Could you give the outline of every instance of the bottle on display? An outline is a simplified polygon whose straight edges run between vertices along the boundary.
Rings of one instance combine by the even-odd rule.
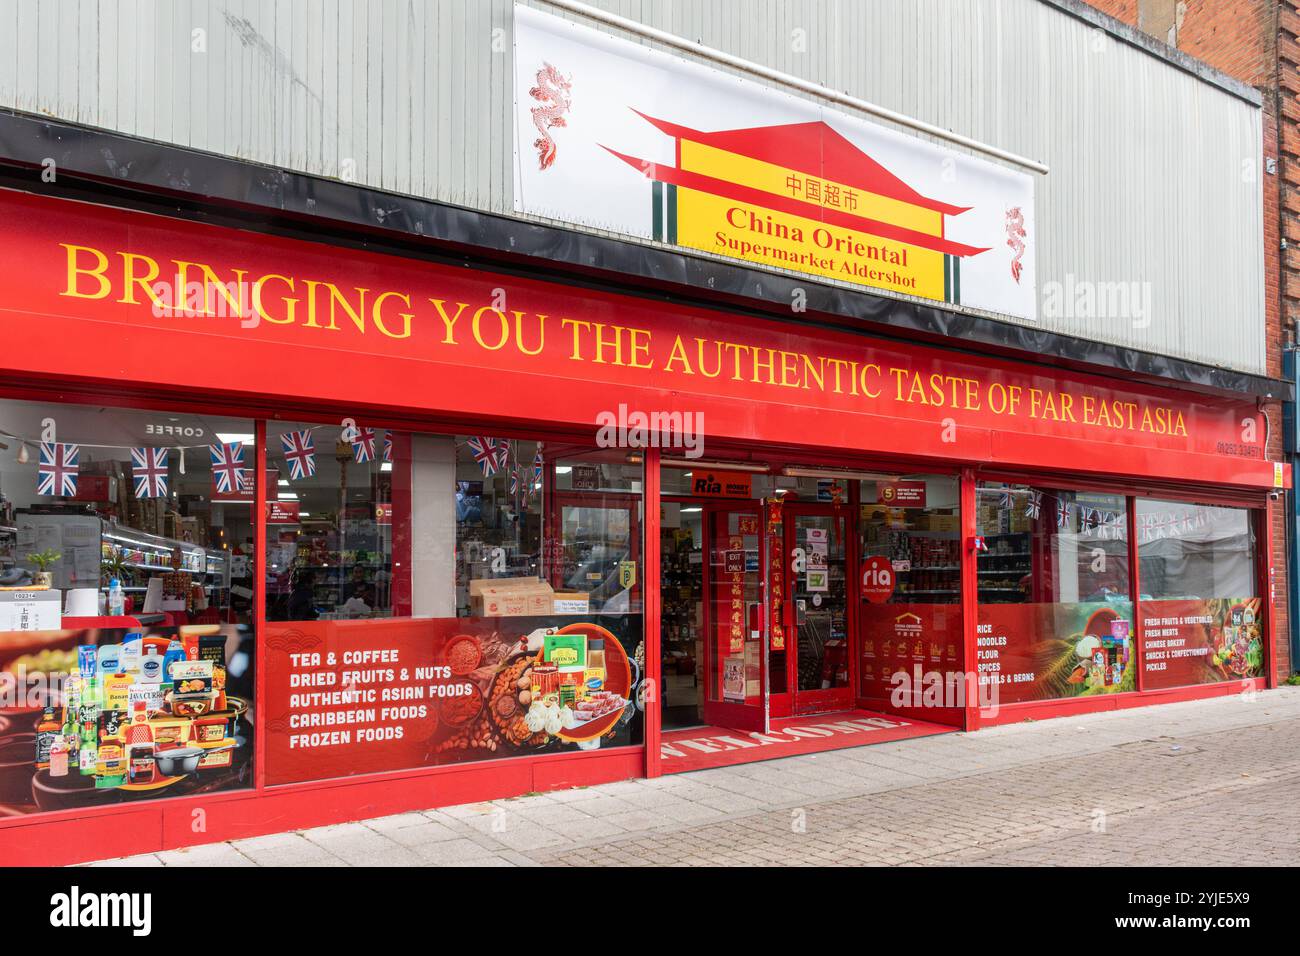
[[[171,680],[171,668],[174,663],[186,660],[186,653],[181,642],[175,638],[172,638],[165,653],[162,667],[164,680]]]
[[[109,616],[122,616],[124,613],[124,593],[120,581],[116,578],[110,579],[108,595],[108,612]]]
[[[37,769],[47,769],[50,765],[50,755],[52,747],[59,737],[62,727],[55,715],[55,707],[46,707],[37,728],[35,746],[36,744],[35,763]]]
[[[143,645],[143,634],[139,632],[128,632],[125,637],[121,646],[119,665],[120,670],[124,672],[137,672],[139,668]]]
[[[125,745],[128,779],[131,784],[146,784],[153,783],[156,775],[155,756],[155,744],[152,730],[147,720],[145,704],[137,702],[133,708],[132,721],[125,734]]]
[[[146,650],[140,664],[140,679],[143,684],[157,684],[161,682],[164,667],[163,663],[164,659],[159,653],[156,646],[151,645]]]
[[[68,775],[69,765],[69,749],[64,736],[60,735],[52,743],[49,754],[49,769],[51,777],[63,777]]]

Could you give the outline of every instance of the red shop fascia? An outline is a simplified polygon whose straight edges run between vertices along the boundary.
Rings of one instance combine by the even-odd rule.
[[[1015,357],[1011,348],[944,347],[937,336],[865,332],[831,311],[791,317],[725,302],[696,288],[593,270],[541,254],[534,258],[378,231],[374,226],[258,211],[254,202],[151,196],[152,184],[106,185],[72,163],[55,189],[20,161],[7,169],[0,194],[0,305],[10,337],[0,381],[5,397],[238,415],[257,419],[255,475],[266,473],[266,421],[356,415],[387,428],[593,440],[598,415],[619,409],[703,415],[708,442],[777,450],[830,464],[907,466],[961,477],[964,659],[976,659],[976,482],[1016,481],[1251,508],[1259,543],[1258,592],[1273,606],[1270,492],[1290,485],[1290,476],[1266,457],[1263,394],[1161,384],[1152,378]],[[275,785],[268,777],[268,720],[258,719],[254,786],[248,790],[0,819],[0,859],[7,863],[52,863],[120,855],[659,773],[659,723],[647,707],[644,746],[365,774],[319,781]],[[169,314],[149,299],[152,268],[258,290],[259,321]],[[1006,706],[998,722],[1234,692],[1234,684]],[[648,507],[643,530],[645,657],[650,678],[658,678],[658,507]],[[265,592],[255,595],[257,715],[267,714]],[[254,508],[258,554],[265,554],[267,489],[258,481]],[[660,448],[646,449],[645,500],[658,500]],[[715,263],[671,254],[687,274],[710,272]],[[1266,613],[1267,683],[1274,684],[1272,613]],[[510,222],[520,233],[575,239],[566,231]],[[360,195],[353,187],[291,177],[318,190]],[[967,730],[988,723],[971,700],[964,715]],[[601,239],[631,262],[643,247]],[[718,265],[717,272],[779,281],[739,267]],[[478,215],[422,203],[452,219]]]

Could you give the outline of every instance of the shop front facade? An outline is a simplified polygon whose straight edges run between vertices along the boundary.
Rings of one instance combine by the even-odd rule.
[[[1275,503],[1293,484],[1271,424],[1295,388],[1270,375],[1260,95],[1073,2],[973,0],[936,21],[890,5],[838,4],[813,33],[826,87],[797,74],[804,60],[767,42],[789,31],[787,4],[756,0],[745,19],[646,3],[641,23],[574,1],[417,4],[405,21],[359,15],[350,30],[306,29],[302,48],[249,60],[248,40],[302,14],[274,4],[208,13],[201,58],[180,18],[158,17],[156,34],[123,34],[107,14],[68,37],[25,0],[18,22],[70,54],[0,76],[0,376],[0,863],[67,863],[419,809],[1037,719],[1265,689],[1291,674]],[[90,82],[90,64],[110,64],[120,83]]]
[[[3,192],[6,316],[24,344],[9,354],[0,424],[10,571],[43,554],[53,586],[22,578],[9,589],[1,842],[7,862],[100,857],[451,803],[635,777],[796,751],[1261,688],[1274,682],[1268,498],[1286,476],[1263,456],[1264,417],[1257,402],[636,295],[552,276],[457,265],[12,190]]]

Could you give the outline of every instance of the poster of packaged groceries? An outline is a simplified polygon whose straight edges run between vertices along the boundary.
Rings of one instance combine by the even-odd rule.
[[[252,632],[235,625],[207,625],[136,629],[82,629],[0,634],[0,815],[83,808],[170,796],[193,795],[252,785]]]

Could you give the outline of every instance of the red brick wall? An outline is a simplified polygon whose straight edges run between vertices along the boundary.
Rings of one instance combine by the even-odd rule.
[[[1300,106],[1296,106],[1300,87],[1300,0],[1184,0],[1176,33],[1177,49],[1257,89],[1263,97],[1263,138],[1265,158],[1278,161],[1276,174],[1260,171],[1263,183],[1267,358],[1269,375],[1281,377],[1283,349],[1300,311]],[[1277,602],[1274,611],[1275,673],[1280,681],[1292,673],[1287,605],[1286,503],[1277,501],[1272,508],[1273,565],[1276,576]],[[1155,19],[1155,8],[1169,5],[1169,0],[1092,0],[1091,5],[1133,27]],[[1281,408],[1274,403],[1265,408],[1271,425],[1268,453],[1276,461],[1283,457]],[[1279,135],[1278,99],[1283,102]],[[1289,248],[1283,253],[1280,245],[1284,234]]]
[[[1092,0],[1089,5],[1131,26],[1136,26],[1138,15],[1138,0]]]

